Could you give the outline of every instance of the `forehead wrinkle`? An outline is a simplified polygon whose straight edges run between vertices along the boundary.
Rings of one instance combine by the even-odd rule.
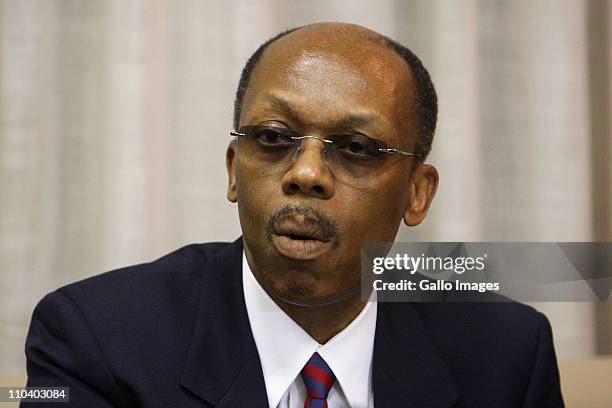
[[[384,122],[375,114],[365,112],[361,113],[354,113],[350,112],[343,115],[340,118],[331,120],[330,123],[325,125],[325,127],[334,128],[341,128],[362,126],[369,125],[374,125],[380,127],[384,126]],[[272,110],[277,110],[284,114],[301,123],[309,122],[300,113],[300,109],[291,101],[280,96],[267,92],[262,95],[264,100],[270,103]]]

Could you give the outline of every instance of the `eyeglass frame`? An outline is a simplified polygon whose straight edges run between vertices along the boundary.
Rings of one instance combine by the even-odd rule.
[[[421,154],[412,152],[407,152],[400,149],[394,148],[388,148],[378,148],[379,152],[390,154],[398,154],[406,156],[419,157],[421,156]],[[329,140],[313,135],[304,135],[300,136],[290,136],[291,140],[300,141],[304,139],[315,139],[320,141],[324,143],[328,143],[333,146],[334,141]],[[248,135],[246,133],[242,133],[237,130],[230,130],[230,136],[239,137],[245,137]],[[254,129],[268,121],[264,121],[254,126],[248,125]],[[362,136],[366,137],[371,140],[376,140],[364,135]],[[377,140],[376,143],[381,144]],[[293,131],[297,134],[297,132]]]

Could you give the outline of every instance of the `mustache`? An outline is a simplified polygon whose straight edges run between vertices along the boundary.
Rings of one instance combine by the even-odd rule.
[[[280,225],[286,218],[300,215],[307,218],[318,227],[324,236],[330,237],[335,246],[339,245],[342,240],[338,231],[337,224],[328,216],[319,209],[312,206],[308,206],[286,205],[273,213],[270,217],[267,224],[267,234],[269,239],[271,239],[273,234],[278,230]]]

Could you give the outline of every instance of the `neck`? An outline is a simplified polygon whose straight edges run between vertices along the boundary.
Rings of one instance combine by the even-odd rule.
[[[322,306],[304,306],[288,303],[270,294],[275,303],[301,327],[314,339],[320,344],[324,344],[334,336],[348,326],[359,314],[363,309],[366,303],[362,301],[359,295],[355,296],[343,301]]]

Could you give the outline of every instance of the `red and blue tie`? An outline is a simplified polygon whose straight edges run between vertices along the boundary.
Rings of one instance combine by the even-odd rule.
[[[301,374],[306,390],[307,397],[304,404],[304,408],[328,408],[327,397],[335,381],[335,377],[331,369],[316,351],[303,368]]]

